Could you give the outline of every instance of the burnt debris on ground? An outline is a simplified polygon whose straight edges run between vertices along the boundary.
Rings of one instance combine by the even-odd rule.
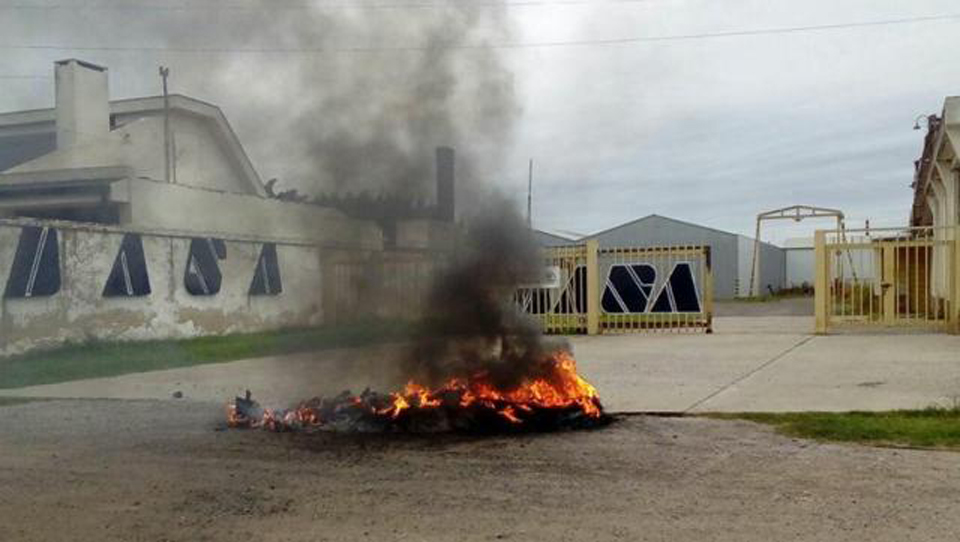
[[[588,414],[578,403],[556,406],[520,405],[505,400],[477,402],[463,407],[463,394],[455,390],[446,390],[432,394],[428,405],[413,405],[394,414],[395,394],[378,393],[368,389],[358,396],[346,391],[332,398],[317,397],[304,402],[294,408],[273,410],[264,408],[248,394],[244,397],[238,397],[229,408],[228,423],[233,428],[260,428],[277,432],[300,432],[323,431],[371,433],[429,433],[452,432],[501,434],[598,428],[609,424],[614,418],[604,412],[598,400],[594,400],[598,414]],[[512,412],[509,417],[502,413],[506,411]]]

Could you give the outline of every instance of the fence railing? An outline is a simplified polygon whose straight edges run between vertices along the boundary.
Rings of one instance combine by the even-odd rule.
[[[545,272],[541,283],[521,288],[514,297],[520,308],[537,319],[546,333],[577,334],[619,333],[647,331],[712,331],[713,299],[713,275],[709,247],[697,246],[653,247],[600,247],[595,240],[581,245],[553,247],[544,250]]]
[[[543,271],[537,282],[518,288],[513,297],[517,307],[539,322],[544,332],[551,334],[588,334],[654,331],[687,332],[712,332],[713,310],[713,275],[709,247],[697,246],[600,248],[594,240],[584,244],[548,248],[543,251]],[[390,252],[326,264],[325,319],[339,321],[369,318],[416,319],[426,310],[429,292],[434,279],[449,265],[447,255],[435,253]]]
[[[860,230],[834,230],[816,232],[815,259],[816,331],[826,333],[839,328],[868,327],[913,327],[957,331],[960,290],[960,233],[956,227],[919,227]]]

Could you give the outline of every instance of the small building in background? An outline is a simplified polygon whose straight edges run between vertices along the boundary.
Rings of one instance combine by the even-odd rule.
[[[814,283],[815,253],[814,238],[792,238],[784,241],[782,249],[785,254],[786,275],[785,288],[790,289],[811,289]]]

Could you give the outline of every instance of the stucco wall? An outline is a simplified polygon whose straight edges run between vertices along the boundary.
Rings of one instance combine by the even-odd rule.
[[[212,125],[208,120],[181,114],[171,119],[172,145],[174,150],[173,173],[174,181],[178,184],[237,193],[251,193],[250,187],[241,181],[243,173],[222,146],[211,129]]]
[[[274,296],[252,296],[248,293],[263,243],[225,239],[226,258],[218,262],[223,281],[220,292],[212,296],[193,296],[184,288],[184,274],[190,247],[190,238],[160,235],[141,235],[152,293],[143,297],[103,297],[103,290],[123,238],[123,232],[62,227],[57,229],[60,252],[61,288],[54,296],[17,299],[0,298],[0,354],[10,354],[36,347],[54,346],[68,341],[149,339],[184,337],[314,325],[323,322],[323,254],[316,246],[277,242],[277,256],[284,291]],[[21,227],[0,223],[0,280],[7,284],[20,234]]]
[[[114,183],[118,190],[129,190],[129,220],[133,227],[168,231],[227,232],[231,235],[278,238],[315,242],[325,246],[342,246],[374,250],[382,249],[382,232],[374,222],[351,219],[337,211],[306,204],[263,198],[256,196],[229,193],[143,179],[129,179]]]

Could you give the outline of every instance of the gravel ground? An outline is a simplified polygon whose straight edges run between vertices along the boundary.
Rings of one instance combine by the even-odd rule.
[[[283,435],[223,429],[219,405],[181,401],[59,400],[0,407],[0,540],[250,541],[385,540],[581,540],[746,541],[794,540],[953,541],[960,530],[960,454],[816,444],[777,436],[761,425],[694,418],[627,418],[599,431],[511,437],[360,435]]]

